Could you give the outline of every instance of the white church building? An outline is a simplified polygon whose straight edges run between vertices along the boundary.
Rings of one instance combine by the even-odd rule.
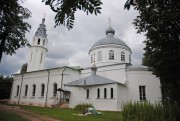
[[[14,80],[11,93],[10,103],[26,105],[45,106],[51,107],[55,106],[72,108],[79,104],[86,103],[91,104],[98,110],[102,110],[121,111],[124,103],[131,101],[138,101],[142,102],[147,101],[153,103],[161,101],[161,89],[160,80],[145,66],[135,66],[131,64],[131,60],[132,52],[128,45],[120,39],[115,37],[115,30],[111,26],[105,31],[106,35],[105,37],[97,41],[90,49],[88,53],[90,57],[91,66],[85,69],[76,67],[70,67],[66,66],[54,68],[46,69],[43,68],[44,66],[46,54],[48,50],[47,46],[48,42],[45,23],[45,19],[43,18],[41,23],[34,36],[31,44],[29,58],[28,63],[27,72],[22,74],[14,74]]]

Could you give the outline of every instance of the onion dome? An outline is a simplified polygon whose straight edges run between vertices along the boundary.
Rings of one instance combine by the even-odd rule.
[[[115,34],[115,30],[113,28],[109,27],[110,28],[106,29],[106,36],[108,33],[112,33],[114,35]]]

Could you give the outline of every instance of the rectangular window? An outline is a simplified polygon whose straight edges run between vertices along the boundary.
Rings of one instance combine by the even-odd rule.
[[[146,97],[145,86],[139,86],[139,92],[140,100],[142,101],[146,101]]]

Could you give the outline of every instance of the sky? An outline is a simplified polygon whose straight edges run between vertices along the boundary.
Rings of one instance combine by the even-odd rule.
[[[115,29],[115,34],[114,36],[122,40],[131,48],[132,52],[132,65],[141,65],[144,51],[143,49],[145,46],[143,42],[145,38],[143,34],[137,34],[137,31],[132,23],[138,14],[138,12],[132,8],[129,11],[124,9],[124,5],[127,0],[102,0],[103,4],[102,6],[101,14],[97,15],[88,15],[82,11],[77,11],[75,14],[75,21],[73,29],[69,30],[65,27],[61,25],[54,28],[55,23],[54,20],[55,13],[50,9],[50,7],[41,2],[43,0],[27,0],[22,3],[23,6],[27,8],[31,11],[32,15],[27,21],[31,26],[31,29],[29,33],[26,33],[26,37],[31,44],[34,35],[45,14],[45,23],[47,31],[48,45],[48,51],[46,57],[45,64],[45,68],[51,68],[65,66],[80,66],[84,68],[90,66],[90,57],[88,53],[93,44],[100,39],[106,37],[105,31],[109,26],[109,16],[111,20],[111,27]],[[30,48],[26,47],[20,49],[14,54],[12,56],[3,54],[2,60],[0,64],[0,74],[5,75],[9,75],[19,73],[22,65],[28,62],[30,53]]]

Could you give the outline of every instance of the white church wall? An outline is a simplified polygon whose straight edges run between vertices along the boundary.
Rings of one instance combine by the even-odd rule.
[[[14,75],[14,79],[12,87],[11,96],[10,103],[12,103],[17,104],[19,99],[20,90],[22,77],[21,75]],[[17,96],[17,87],[19,84],[19,92]]]
[[[127,74],[127,79],[128,77],[127,81],[128,95],[128,99],[134,101],[140,101],[139,88],[139,86],[145,86],[146,97],[147,101],[151,101],[149,102],[154,103],[160,101],[161,101],[161,95],[160,82],[158,78],[157,79],[155,75],[152,75],[152,72],[148,71],[128,71]]]
[[[118,111],[121,111],[123,108],[123,104],[127,102],[128,101],[127,94],[128,91],[126,86],[124,85],[119,84],[118,86],[117,84],[117,96],[118,100],[117,107]]]
[[[73,81],[79,78],[79,72],[68,68],[65,69],[63,66],[63,68],[52,70],[50,72],[50,79],[49,84],[48,99],[48,105],[52,105],[54,100],[57,100],[55,99],[60,98],[60,94],[61,93],[57,92],[57,96],[54,97],[53,94],[53,84],[56,83],[57,83],[57,88],[61,88],[61,84],[63,89],[64,88],[64,84],[68,83],[69,82]],[[63,81],[62,78],[62,71],[63,73]],[[63,71],[64,69],[64,73]]]
[[[57,93],[57,96],[54,97],[53,94],[53,84],[56,83],[57,83],[57,88],[61,88],[62,75],[62,71],[64,70],[64,67],[60,68],[59,68],[48,70],[44,70],[26,73],[27,74],[23,74],[23,82],[22,80],[22,76],[21,74],[15,75],[14,76],[15,81],[14,82],[12,90],[11,98],[11,102],[15,102],[17,104],[19,99],[19,104],[28,105],[45,106],[46,98],[47,87],[48,79],[48,74],[49,75],[48,93],[47,94],[47,106],[52,106],[54,100],[60,97],[60,95],[61,94]],[[62,88],[64,84],[79,78],[79,71],[76,71],[68,68],[64,71],[64,72],[63,79]],[[43,84],[45,85],[44,96],[41,96],[41,85]],[[20,100],[19,98],[20,97],[16,96],[17,89],[17,85],[19,85],[19,91],[21,90]],[[33,84],[37,85],[36,86],[35,96],[32,96],[33,90]],[[29,85],[28,86],[27,96],[25,96],[25,85]],[[22,89],[20,86],[22,81]],[[49,71],[49,73],[47,72]]]
[[[106,66],[99,67],[97,68],[97,72],[96,74],[103,77],[113,80],[114,81],[118,81],[116,82],[123,83],[123,85],[126,81],[127,80],[126,77],[125,64],[117,64],[119,65],[114,64],[116,65]],[[91,75],[91,69],[84,69],[86,70],[82,70],[81,73],[81,78],[86,77]]]
[[[48,75],[46,71],[39,71],[41,72],[28,73],[24,75],[24,81],[23,79],[22,90],[21,88],[22,92],[21,95],[20,104],[28,105],[32,105],[43,106],[45,105],[45,95],[47,83],[47,77]],[[44,96],[41,96],[41,85],[43,84],[45,85]],[[35,96],[33,96],[33,84],[35,84],[36,85]],[[27,96],[25,96],[25,85],[29,85],[28,86]]]
[[[94,107],[98,110],[110,110],[117,111],[117,84],[109,84],[107,85],[103,85],[91,86],[87,86],[84,90],[84,87],[75,87],[67,86],[66,88],[71,91],[69,106],[71,108],[73,108],[78,104],[86,103],[93,104]],[[107,90],[107,98],[104,98],[104,88],[108,89]],[[100,90],[100,98],[97,98],[97,91],[98,87]],[[113,88],[113,98],[110,97],[110,89]],[[87,96],[87,89],[89,89],[89,98],[85,97]]]
[[[73,81],[80,79],[81,77],[80,71],[71,69],[70,68],[66,68],[66,70],[64,72],[63,85],[63,87],[65,83],[66,84]]]

